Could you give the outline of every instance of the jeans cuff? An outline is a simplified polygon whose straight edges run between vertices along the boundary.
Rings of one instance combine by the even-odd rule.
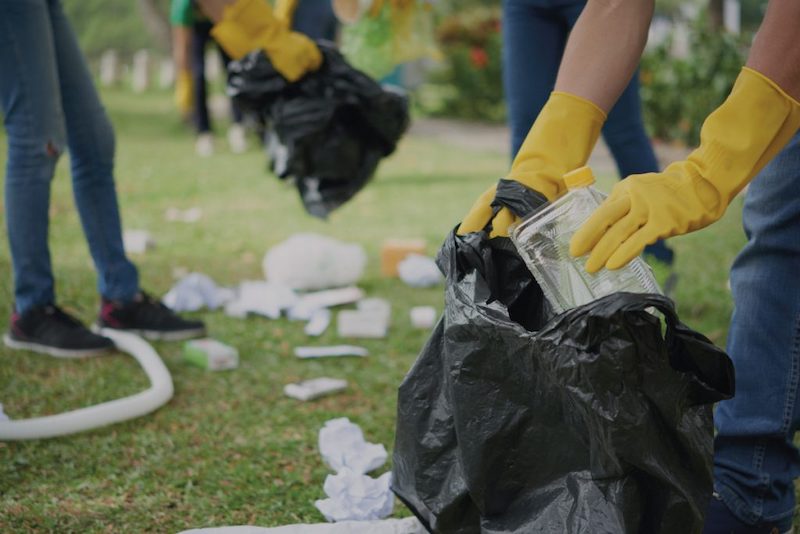
[[[751,506],[734,492],[721,483],[715,483],[714,490],[720,497],[723,502],[733,515],[743,522],[749,525],[754,525],[762,521],[775,521],[779,522],[783,519],[789,518],[790,523],[794,513],[793,507],[783,512],[766,516],[763,512],[763,505],[759,504],[757,512]]]

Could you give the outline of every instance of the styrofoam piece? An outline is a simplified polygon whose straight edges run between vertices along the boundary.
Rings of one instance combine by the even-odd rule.
[[[50,438],[72,434],[136,418],[152,412],[164,405],[171,399],[174,389],[170,373],[157,353],[145,340],[133,334],[109,329],[101,329],[99,333],[113,341],[118,350],[128,353],[137,360],[150,381],[150,387],[142,392],[123,398],[108,401],[103,403],[58,414],[34,418],[9,421],[0,421],[0,441],[28,440]]]
[[[416,254],[411,254],[398,264],[398,273],[401,280],[411,287],[431,287],[439,284],[443,281],[443,277],[438,267],[433,259],[429,257]]]
[[[184,360],[205,369],[215,371],[228,370],[237,368],[239,364],[239,355],[238,350],[217,340],[208,338],[187,341],[184,347]]]
[[[420,306],[411,308],[409,313],[412,326],[419,329],[429,329],[434,326],[437,318],[437,313],[435,308],[431,306]]]
[[[236,298],[227,304],[225,308],[225,313],[230,316],[237,317],[243,317],[250,313],[266,316],[271,319],[276,319],[280,317],[283,310],[289,309],[298,302],[298,298],[294,291],[284,285],[260,281],[244,281],[238,288]]]
[[[175,207],[169,207],[165,213],[165,220],[172,222],[176,222],[193,223],[197,222],[202,218],[203,212],[202,208],[198,207],[194,207],[183,210]]]
[[[263,260],[265,278],[270,281],[287,285],[296,290],[317,290],[354,285],[363,275],[367,257],[363,248],[360,244],[346,243],[313,233],[296,234],[269,250]]]
[[[368,350],[362,347],[347,345],[338,345],[336,346],[304,347],[296,347],[294,351],[296,357],[304,359],[312,358],[335,357],[345,357],[349,356],[366,357],[368,354]]]
[[[388,457],[388,453],[382,444],[367,443],[359,426],[345,417],[329,420],[320,430],[318,440],[319,449],[325,463],[337,473],[347,469],[359,474],[366,474],[384,465]]]
[[[377,339],[386,337],[389,325],[389,318],[379,313],[375,313],[370,311],[354,310],[343,310],[338,313],[337,318],[337,332],[340,337],[359,338],[370,338]]]
[[[126,253],[135,254],[141,254],[155,247],[156,243],[150,232],[143,230],[123,230],[123,245]]]
[[[184,531],[178,534],[427,534],[427,531],[416,517],[408,517],[401,519],[390,519],[367,521],[344,521],[333,523],[299,524],[287,525],[276,527],[238,526],[216,527],[193,529]]]
[[[305,334],[313,337],[317,337],[323,334],[330,324],[332,317],[332,312],[325,308],[323,308],[314,312],[311,318],[304,328]]]
[[[287,384],[284,388],[284,394],[292,398],[303,401],[313,400],[323,396],[335,393],[346,389],[348,384],[346,380],[324,377],[308,380],[302,382]]]
[[[291,320],[310,320],[314,313],[319,309],[354,303],[364,298],[365,294],[359,287],[351,286],[351,287],[307,293],[299,297],[297,301],[289,310],[288,315]]]
[[[350,520],[373,520],[385,518],[392,514],[394,502],[394,495],[391,490],[391,472],[385,473],[376,479],[346,469],[336,474],[327,475],[324,485],[324,490],[329,499],[317,500],[315,505],[328,521],[334,522]]]

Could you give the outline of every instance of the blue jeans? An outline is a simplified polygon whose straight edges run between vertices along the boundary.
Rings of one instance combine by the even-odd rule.
[[[75,200],[98,274],[98,288],[103,297],[119,300],[130,300],[138,290],[138,274],[132,263],[125,257],[121,235],[121,225],[113,177],[114,139],[113,129],[102,107],[74,34],[64,14],[59,0],[0,0],[0,97],[8,139],[8,160],[6,164],[5,199],[6,219],[14,272],[16,309],[20,314],[35,306],[55,303],[54,283],[48,246],[48,228],[50,189],[56,163],[65,147],[69,150]]]
[[[503,0],[503,75],[511,133],[512,157],[517,153],[532,125],[553,90],[568,36],[585,5],[585,0]],[[645,130],[642,115],[637,72],[609,114],[602,131],[603,136],[617,164],[620,177],[658,171],[658,162]],[[662,240],[646,248],[645,252],[668,264],[672,264],[674,253]]]
[[[731,284],[735,305],[727,347],[736,370],[736,396],[719,404],[715,416],[717,435],[715,441],[715,489],[732,512],[747,523],[778,520],[792,515],[795,505],[794,479],[800,476],[800,455],[793,443],[794,433],[800,429],[800,300],[800,133],[750,184],[744,206],[743,220],[748,242],[734,263],[731,274]]]
[[[321,39],[331,41],[335,40],[338,23],[333,11],[331,0],[300,0],[297,5],[293,18],[293,29],[304,34],[313,39],[317,40]]]

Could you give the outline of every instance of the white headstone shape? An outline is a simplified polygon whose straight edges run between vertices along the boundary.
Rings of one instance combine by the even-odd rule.
[[[175,82],[175,69],[173,61],[170,59],[163,59],[160,64],[159,75],[159,87],[162,89],[167,89],[173,86]]]
[[[115,85],[119,79],[119,60],[117,52],[110,48],[103,53],[100,59],[100,82],[102,86],[106,87]]]
[[[139,50],[133,56],[132,87],[135,93],[139,93],[143,92],[149,88],[150,84],[150,53],[146,50]]]

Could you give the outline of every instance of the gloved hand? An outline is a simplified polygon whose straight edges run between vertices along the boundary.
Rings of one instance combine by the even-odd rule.
[[[279,19],[290,28],[292,24],[294,13],[297,7],[298,0],[277,0],[275,4],[275,17]]]
[[[194,99],[193,90],[193,81],[191,73],[188,69],[178,71],[175,81],[174,94],[174,103],[182,116],[187,116],[192,113]]]
[[[290,30],[287,21],[275,17],[269,4],[264,0],[239,0],[224,9],[221,20],[216,23],[211,32],[213,37],[232,59],[240,59],[252,50],[263,49],[278,72],[291,82],[296,81],[308,72],[318,69],[322,63],[322,55],[315,43],[304,35]]]
[[[562,176],[568,172],[585,165],[598,138],[606,116],[602,110],[589,101],[574,95],[561,92],[553,92],[536,120],[512,164],[507,179],[516,181],[542,194],[552,201],[565,192]],[[491,205],[495,196],[496,184],[481,195],[463,220],[457,232],[461,235],[482,230],[492,220],[492,227],[491,237],[508,235],[508,228],[517,218],[506,208],[501,209],[493,219],[494,210]]]
[[[661,238],[684,234],[707,226],[720,218],[731,201],[788,142],[800,127],[800,104],[762,74],[745,67],[739,75],[731,93],[724,103],[708,117],[702,127],[700,146],[684,161],[673,163],[662,172],[632,176],[616,184],[611,194],[574,235],[571,241],[570,252],[575,257],[591,252],[586,264],[587,272],[595,272],[604,267],[617,270],[639,255],[646,246]]]

